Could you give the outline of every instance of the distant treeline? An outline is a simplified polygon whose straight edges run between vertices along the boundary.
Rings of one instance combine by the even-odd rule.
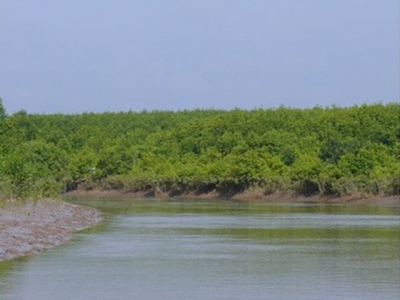
[[[268,194],[280,191],[293,191],[302,195],[323,194],[343,195],[356,192],[395,195],[400,195],[400,103],[366,105],[343,108],[338,107],[303,109],[288,108],[244,110],[237,109],[229,111],[216,110],[168,111],[104,113],[86,113],[78,115],[55,114],[51,115],[27,114],[24,110],[8,116],[0,100],[0,197],[10,197],[21,198],[33,196],[40,197],[75,189],[114,189],[133,192],[149,190],[158,190],[174,194],[191,192],[198,193],[213,191],[227,196],[254,188]]]

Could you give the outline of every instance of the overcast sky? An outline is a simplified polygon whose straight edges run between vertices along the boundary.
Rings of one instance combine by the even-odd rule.
[[[399,1],[395,0],[212,0],[195,1],[155,0],[24,0],[0,0],[0,95],[9,114],[23,109],[31,113],[70,113],[133,110],[173,110],[203,108],[265,108],[281,106],[304,107],[339,105],[344,106],[366,103],[399,101]]]

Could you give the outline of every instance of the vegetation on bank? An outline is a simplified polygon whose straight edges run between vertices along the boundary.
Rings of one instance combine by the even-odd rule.
[[[8,116],[0,100],[0,197],[22,198],[33,195],[38,197],[51,195],[74,189],[114,189],[134,192],[148,190],[158,190],[175,194],[190,192],[199,193],[214,191],[226,196],[254,188],[261,189],[267,194],[279,191],[294,191],[301,195],[324,194],[344,195],[356,192],[375,194],[400,195],[400,103],[366,105],[344,108],[338,107],[303,109],[285,108],[223,111],[214,109],[171,112],[167,111],[103,113],[87,113],[76,115],[55,114],[51,115],[27,114],[24,110]]]

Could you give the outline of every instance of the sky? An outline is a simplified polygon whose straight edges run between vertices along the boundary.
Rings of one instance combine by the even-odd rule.
[[[32,113],[80,113],[84,112],[203,109],[247,109],[280,107],[348,106],[380,102],[399,102],[399,26],[400,1],[394,0],[194,0],[34,0],[0,0],[0,96],[8,114],[23,110]]]

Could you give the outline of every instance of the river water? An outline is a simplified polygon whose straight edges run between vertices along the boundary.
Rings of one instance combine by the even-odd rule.
[[[105,213],[105,222],[100,226],[77,234],[74,242],[54,248],[43,254],[0,264],[0,300],[12,300],[55,300],[85,299],[186,300],[227,299],[231,300],[272,299],[360,299],[367,300],[400,299],[400,222],[399,209],[368,206],[353,206],[252,204],[228,201],[174,200],[130,200],[124,199],[102,200],[68,199],[75,203],[82,203],[99,208]]]

